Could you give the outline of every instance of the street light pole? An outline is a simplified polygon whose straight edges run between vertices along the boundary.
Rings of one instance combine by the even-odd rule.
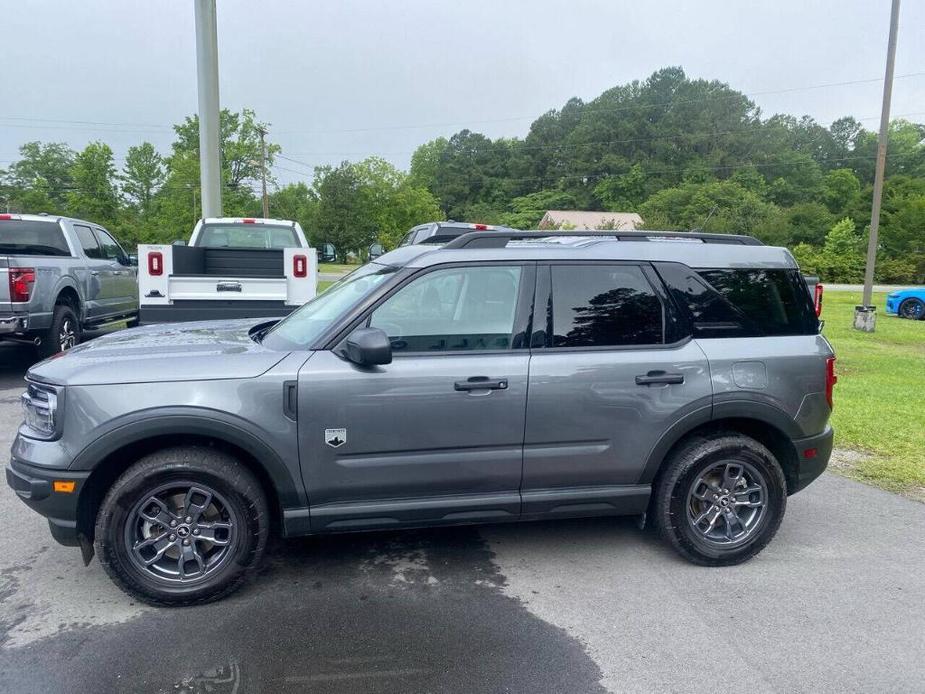
[[[194,0],[196,41],[198,93],[200,150],[200,165],[202,217],[222,217],[220,148],[219,137],[219,96],[216,6],[215,0]]]
[[[883,94],[882,109],[875,172],[869,239],[867,253],[862,302],[861,306],[856,307],[854,325],[856,329],[868,332],[875,331],[876,313],[872,303],[872,293],[877,250],[880,215],[889,129],[889,121],[898,27],[900,0],[892,0],[888,48]]]

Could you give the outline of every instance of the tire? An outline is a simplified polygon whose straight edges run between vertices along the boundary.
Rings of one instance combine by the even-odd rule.
[[[95,547],[102,566],[113,581],[128,594],[146,603],[161,606],[180,606],[211,602],[229,595],[258,567],[266,547],[269,531],[269,518],[266,500],[261,487],[254,475],[230,455],[206,447],[179,447],[156,452],[141,459],[120,476],[108,491],[97,515],[95,530]]]
[[[768,449],[750,437],[734,432],[722,432],[690,440],[671,455],[657,481],[652,510],[657,531],[678,553],[693,563],[706,566],[725,566],[739,564],[758,554],[771,540],[779,528],[786,508],[786,481],[780,464]],[[743,521],[727,522],[729,510]],[[741,482],[730,483],[737,470],[741,471]],[[762,491],[747,491],[762,486]]]
[[[80,343],[81,335],[81,327],[77,315],[71,306],[65,303],[59,303],[55,305],[51,326],[42,337],[42,341],[38,348],[39,356],[44,359],[71,348]]]
[[[916,298],[910,298],[903,301],[899,307],[898,314],[900,317],[912,320],[921,320],[925,319],[925,302]]]

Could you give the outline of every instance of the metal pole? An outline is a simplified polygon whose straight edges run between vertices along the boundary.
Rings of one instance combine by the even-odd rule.
[[[269,204],[267,190],[267,175],[266,158],[267,152],[265,142],[265,136],[267,132],[263,127],[258,130],[260,136],[261,156],[262,197],[263,207],[263,218],[269,218]]]
[[[887,58],[884,83],[882,107],[874,181],[872,208],[862,302],[864,310],[870,314],[868,320],[859,322],[856,314],[855,326],[862,330],[873,331],[875,323],[875,313],[870,310],[872,299],[872,291],[877,250],[880,215],[889,129],[889,121],[898,27],[900,0],[892,0]]]
[[[194,0],[195,14],[200,144],[200,166],[202,209],[202,217],[222,217],[220,144],[219,139],[219,98],[216,5],[215,0]]]

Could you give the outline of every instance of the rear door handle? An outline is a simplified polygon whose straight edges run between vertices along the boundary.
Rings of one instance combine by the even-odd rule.
[[[644,375],[637,375],[634,382],[638,385],[678,384],[684,384],[684,375],[679,373],[670,373],[658,370],[653,370]]]
[[[93,270],[89,273],[93,276],[98,276],[101,274],[100,272],[96,270]]]
[[[453,388],[457,391],[490,390],[507,390],[509,381],[505,378],[494,379],[484,376],[475,376],[463,381],[456,381]]]

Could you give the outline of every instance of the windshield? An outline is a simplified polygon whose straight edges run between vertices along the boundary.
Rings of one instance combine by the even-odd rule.
[[[277,324],[264,337],[261,343],[271,349],[282,350],[306,349],[330,324],[353,306],[368,296],[380,285],[394,274],[399,268],[370,263],[346,276]]]
[[[270,249],[296,248],[300,246],[294,227],[277,225],[234,223],[230,224],[209,224],[202,227],[196,246],[216,248]]]
[[[49,221],[4,220],[0,222],[0,251],[12,253],[35,255],[70,256],[71,252],[64,237],[61,227],[57,222]]]

